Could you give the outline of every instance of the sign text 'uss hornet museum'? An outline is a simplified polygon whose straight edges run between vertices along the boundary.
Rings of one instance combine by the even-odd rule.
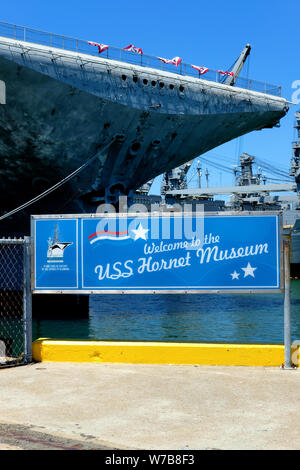
[[[281,215],[273,213],[236,215],[232,214],[217,214],[206,216],[195,214],[187,215],[156,215],[140,214],[132,216],[124,214],[45,216],[32,216],[33,262],[32,288],[35,293],[173,293],[228,292],[258,292],[271,291],[278,292],[282,290],[281,233],[282,229]]]

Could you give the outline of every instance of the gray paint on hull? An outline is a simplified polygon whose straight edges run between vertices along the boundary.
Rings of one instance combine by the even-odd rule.
[[[87,170],[66,189],[64,196],[71,199],[90,192],[102,193],[107,187],[121,181],[127,189],[136,189],[150,179],[234,138],[256,129],[273,126],[287,111],[286,101],[279,98],[220,85],[215,83],[172,74],[74,53],[56,50],[0,38],[0,79],[6,82],[7,104],[0,107],[0,171],[2,192],[12,195],[9,202],[5,200],[5,209],[32,197],[69,174],[102,148],[117,135],[124,135],[123,142],[113,143],[107,153],[99,159],[93,167]],[[23,188],[21,194],[14,194],[18,184]],[[147,87],[142,83],[145,78],[149,81]],[[175,84],[174,90],[170,90],[169,84]],[[184,86],[184,92],[179,91],[179,85]],[[138,77],[137,84],[133,80],[134,75]],[[164,88],[160,88],[159,82],[164,82]],[[150,81],[157,81],[153,87]],[[153,105],[161,105],[153,110]]]

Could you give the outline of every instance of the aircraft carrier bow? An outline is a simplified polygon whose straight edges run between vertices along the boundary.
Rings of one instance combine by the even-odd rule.
[[[135,54],[112,47],[101,57],[88,42],[40,32],[26,28],[0,23],[0,79],[6,84],[6,104],[0,106],[0,167],[1,185],[0,210],[2,214],[25,202],[61,180],[96,155],[94,162],[63,187],[34,207],[34,213],[57,212],[82,212],[104,200],[114,202],[120,194],[128,194],[156,176],[180,165],[226,142],[252,131],[275,126],[288,110],[287,101],[279,96],[281,88],[239,78],[234,86],[221,83],[218,78],[202,79],[189,64],[181,64],[178,70],[162,64],[153,57]]]

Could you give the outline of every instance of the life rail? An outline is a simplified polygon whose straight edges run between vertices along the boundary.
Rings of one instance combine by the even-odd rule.
[[[42,31],[5,22],[0,22],[0,36],[18,40],[52,47],[87,54],[91,56],[99,56],[98,47],[89,44],[89,41],[83,40]],[[102,57],[114,60],[152,68],[185,76],[190,76],[220,83],[224,83],[225,77],[216,70],[209,69],[206,73],[202,75],[190,64],[181,62],[177,67],[173,64],[164,63],[157,57],[145,54],[136,53],[112,46],[110,46],[100,55]],[[235,86],[271,95],[281,96],[281,87],[263,82],[241,77],[239,76],[236,81]]]

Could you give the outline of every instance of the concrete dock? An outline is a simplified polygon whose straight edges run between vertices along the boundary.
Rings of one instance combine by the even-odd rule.
[[[251,367],[167,365],[66,363],[44,362],[13,368],[0,369],[0,449],[130,449],[200,450],[209,449],[300,449],[300,413],[299,370],[282,370],[278,367]]]

